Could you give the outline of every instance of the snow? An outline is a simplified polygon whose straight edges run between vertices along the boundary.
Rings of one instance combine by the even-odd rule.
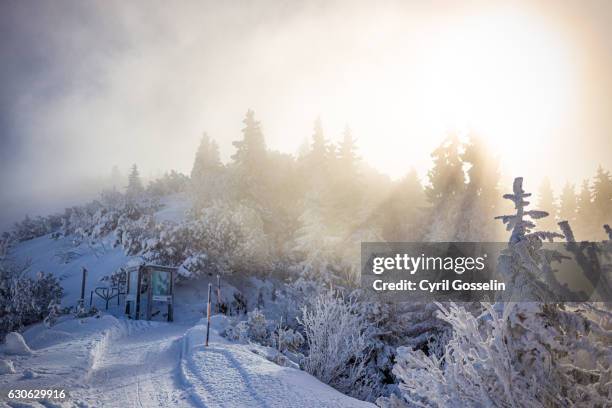
[[[232,343],[219,335],[228,324],[227,318],[218,315],[213,318],[209,347],[204,347],[205,321],[200,320],[205,309],[208,282],[216,283],[216,276],[204,276],[176,287],[175,322],[130,320],[123,316],[123,298],[120,307],[113,298],[107,313],[85,318],[76,318],[72,315],[61,315],[53,326],[47,327],[42,322],[28,327],[23,333],[23,342],[19,342],[20,334],[9,336],[10,347],[4,350],[17,350],[13,343],[19,343],[22,351],[32,348],[29,354],[12,355],[10,360],[0,358],[0,403],[10,389],[64,389],[69,395],[68,402],[44,401],[43,406],[104,407],[108,406],[175,407],[284,407],[288,405],[308,407],[374,407],[374,405],[354,399],[339,392],[291,364],[287,368],[270,361],[271,350],[265,346]],[[33,277],[40,271],[50,272],[59,278],[64,290],[63,306],[75,306],[80,295],[82,266],[88,270],[85,302],[89,304],[89,294],[95,287],[107,285],[101,278],[114,272],[121,267],[139,262],[139,258],[125,255],[122,248],[112,248],[112,234],[96,243],[85,240],[76,246],[68,236],[53,240],[49,235],[18,243],[9,252],[13,260],[29,260],[31,264],[28,273]],[[268,300],[272,283],[242,276],[222,278],[223,297],[230,300],[238,287],[252,306],[262,291]],[[163,199],[164,207],[154,215],[157,222],[181,222],[191,202],[177,193]],[[280,315],[282,311],[279,305],[269,302],[265,317]],[[100,308],[104,303],[94,297],[94,303]]]
[[[95,407],[105,406],[182,407],[236,407],[240,406],[285,407],[290,400],[292,405],[307,407],[373,407],[373,405],[345,396],[301,370],[279,366],[250,350],[252,346],[230,343],[218,334],[227,323],[225,316],[217,316],[213,319],[209,348],[203,345],[205,337],[205,320],[194,325],[176,323],[136,321],[105,315],[99,318],[76,319],[64,316],[52,329],[39,324],[26,331],[24,336],[34,349],[31,356],[17,356],[14,362],[15,370],[0,377],[0,391],[3,395],[18,384],[20,389],[50,388],[66,390],[70,395],[70,401],[75,405]]]
[[[80,296],[81,284],[82,266],[88,270],[86,286],[86,300],[88,301],[90,291],[99,286],[105,286],[99,280],[104,276],[110,274],[126,264],[132,257],[126,256],[121,248],[111,248],[110,238],[94,245],[84,242],[75,247],[69,238],[53,239],[48,235],[19,243],[10,251],[10,258],[17,260],[28,260],[32,262],[28,273],[34,278],[39,271],[52,273],[59,279],[64,290],[64,297],[62,301],[62,306],[74,306]],[[71,256],[68,260],[65,255],[70,250]]]
[[[154,216],[155,220],[159,223],[166,221],[175,223],[179,223],[185,220],[187,211],[192,208],[192,202],[186,193],[178,193],[167,196],[165,196],[159,201],[163,208],[156,212]]]
[[[193,400],[201,406],[224,406],[231,407],[242,406],[285,407],[290,401],[292,406],[313,407],[373,407],[373,405],[344,395],[306,373],[294,368],[279,366],[269,361],[264,357],[252,352],[248,345],[229,343],[218,335],[219,329],[225,325],[224,318],[219,315],[212,323],[212,333],[208,348],[204,346],[206,331],[205,321],[201,322],[187,332],[183,341],[183,359],[181,363],[181,376],[191,393]]]
[[[12,332],[7,334],[5,339],[5,343],[2,347],[2,351],[6,354],[13,355],[28,355],[32,353],[21,334],[16,332]]]
[[[0,375],[5,374],[10,374],[15,373],[15,371],[14,366],[12,361],[7,359],[0,359]]]

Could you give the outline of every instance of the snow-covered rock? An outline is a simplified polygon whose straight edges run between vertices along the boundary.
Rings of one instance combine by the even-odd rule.
[[[12,332],[7,334],[5,341],[5,344],[2,350],[5,354],[22,355],[29,355],[33,353],[26,343],[23,337],[20,333]]]
[[[22,379],[34,379],[39,377],[39,375],[35,372],[29,369],[26,369],[23,374]]]

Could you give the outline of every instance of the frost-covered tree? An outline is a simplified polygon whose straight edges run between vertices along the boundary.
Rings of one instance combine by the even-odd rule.
[[[431,241],[452,241],[457,240],[458,225],[465,188],[465,176],[463,170],[463,164],[461,160],[461,147],[459,139],[456,135],[450,135],[443,142],[432,154],[434,165],[428,174],[429,184],[425,189],[428,200],[431,206],[428,229],[425,238]]]
[[[128,177],[128,184],[126,189],[126,193],[129,197],[133,198],[137,197],[143,193],[144,189],[143,185],[137,165],[133,164],[131,168],[130,173]]]
[[[16,264],[16,263],[4,262],[0,263],[0,337],[4,337],[6,333],[20,329],[27,325],[40,321],[47,315],[49,304],[54,303],[59,304],[63,295],[63,290],[58,281],[52,274],[39,273],[34,280],[27,276],[29,263]]]
[[[243,169],[245,175],[258,175],[262,172],[266,156],[266,147],[264,138],[259,121],[255,120],[254,111],[249,109],[246,114],[245,118],[243,122],[245,126],[242,130],[243,136],[241,140],[232,142],[237,151],[231,157],[235,164],[239,166]]]
[[[463,163],[468,166],[467,173],[468,180],[461,207],[458,223],[456,239],[460,241],[474,242],[481,241],[495,241],[498,237],[499,230],[493,219],[499,206],[499,192],[498,188],[499,178],[498,159],[492,155],[483,139],[472,134],[461,156]]]
[[[555,216],[557,213],[557,208],[553,191],[549,178],[544,178],[540,186],[538,197],[538,207],[547,212],[550,216],[542,220],[540,224],[541,228],[548,230],[556,229],[556,225]]]
[[[483,407],[498,406],[503,407],[606,406],[611,390],[610,380],[610,359],[607,352],[606,340],[610,335],[609,328],[599,323],[609,320],[609,312],[593,304],[566,305],[531,301],[527,302],[483,303],[484,313],[476,315],[462,307],[451,303],[449,307],[438,305],[440,311],[438,317],[451,325],[451,336],[441,357],[434,353],[426,353],[419,349],[406,347],[399,349],[394,373],[400,380],[399,388],[404,401],[410,406],[453,407]],[[499,259],[499,268],[506,277],[509,287],[525,296],[525,288],[536,295],[551,289],[548,279],[539,280],[540,275],[546,277],[548,260],[539,244],[542,240],[556,238],[559,234],[542,231],[533,231],[535,224],[527,218],[540,219],[547,215],[542,211],[526,210],[528,194],[522,189],[522,178],[516,178],[513,187],[513,193],[504,196],[515,204],[515,214],[499,217],[512,233],[507,249]],[[400,403],[397,399],[380,400],[382,407]],[[522,281],[513,278],[531,273],[530,278]]]
[[[559,209],[559,219],[562,221],[568,221],[572,223],[576,220],[577,204],[577,197],[575,191],[574,186],[568,182],[564,186],[562,192],[560,196]]]
[[[150,195],[160,197],[186,191],[189,184],[189,178],[183,174],[173,170],[167,172],[161,177],[151,181],[147,187],[147,191]]]
[[[593,194],[593,201],[592,203],[595,214],[594,214],[596,229],[599,231],[602,225],[612,222],[612,178],[609,171],[605,171],[602,166],[599,166],[596,174],[593,180],[592,190]]]
[[[110,189],[112,190],[119,191],[122,187],[124,185],[123,176],[117,165],[113,165],[112,170],[111,168],[110,183]]]
[[[452,336],[447,345],[442,358],[406,347],[398,349],[397,362],[393,372],[401,381],[399,386],[403,399],[411,406],[434,407],[534,407],[583,406],[606,407],[610,390],[610,360],[607,355],[605,339],[610,333],[590,318],[589,314],[603,316],[605,312],[590,306],[582,310],[568,310],[559,306],[525,302],[521,303],[509,303],[495,307],[489,304],[483,304],[485,312],[477,317],[459,305],[452,304],[447,308],[441,305],[439,316],[452,327]]]
[[[595,220],[594,215],[595,213],[592,201],[592,194],[588,180],[584,180],[581,186],[581,189],[577,199],[576,221],[575,226],[577,236],[581,240],[592,239],[595,235]]]
[[[201,139],[195,158],[191,173],[191,178],[193,182],[197,184],[203,182],[207,174],[214,172],[222,166],[219,154],[218,144],[205,133],[204,133]]]
[[[364,316],[359,313],[359,304],[353,299],[344,299],[332,291],[327,291],[320,294],[307,306],[302,309],[302,315],[299,321],[305,330],[308,355],[304,358],[303,366],[306,371],[328,384],[344,393],[354,396],[364,398],[369,392],[366,374],[366,364],[369,358],[371,343],[371,337],[370,327]]]
[[[351,130],[347,125],[344,130],[342,140],[339,145],[338,154],[338,162],[341,173],[345,178],[356,178],[357,174],[357,167],[358,161],[356,141],[353,137]]]
[[[381,218],[380,222],[382,231],[382,235],[385,240],[390,242],[411,241],[419,241],[422,237],[423,219],[426,203],[424,191],[417,173],[414,167],[393,189],[383,203],[377,213]]]

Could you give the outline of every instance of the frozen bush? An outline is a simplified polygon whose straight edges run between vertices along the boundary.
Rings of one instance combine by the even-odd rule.
[[[463,308],[453,304],[447,309],[440,305],[440,317],[452,326],[453,334],[441,359],[410,348],[399,348],[394,374],[402,381],[399,386],[406,401],[417,406],[448,407],[464,407],[514,406],[527,407],[569,406],[606,406],[608,394],[612,391],[610,381],[610,358],[604,342],[610,335],[580,312],[563,310],[557,306],[538,303],[507,303],[499,313],[492,305],[484,304],[485,312],[477,318]]]
[[[41,321],[47,315],[49,304],[53,302],[59,303],[63,294],[63,290],[58,281],[52,274],[39,273],[36,279],[32,279],[26,276],[29,264],[15,264],[4,262],[0,264],[0,336],[4,336],[8,332],[20,329],[26,325]]]
[[[267,321],[263,313],[259,309],[255,309],[252,311],[247,313],[247,321],[249,333],[249,338],[253,341],[260,344],[265,344],[268,338]]]
[[[304,328],[308,353],[303,362],[304,369],[311,374],[342,392],[352,396],[364,398],[369,394],[368,383],[366,376],[366,364],[370,355],[370,343],[371,339],[368,323],[364,316],[359,313],[359,304],[353,299],[344,299],[331,290],[318,295],[312,304],[303,308],[300,323]]]
[[[279,349],[279,339],[280,341],[280,351],[283,352],[285,351],[296,352],[298,351],[304,342],[304,338],[300,333],[296,331],[291,328],[278,327],[271,335],[271,346],[275,348],[275,349]]]

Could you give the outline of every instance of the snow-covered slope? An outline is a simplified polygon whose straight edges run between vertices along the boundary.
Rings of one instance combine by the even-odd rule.
[[[114,298],[106,315],[81,319],[65,315],[50,329],[39,323],[24,331],[24,338],[33,351],[31,355],[16,356],[0,354],[0,358],[12,361],[15,373],[0,374],[0,407],[9,389],[64,389],[69,395],[68,401],[46,401],[22,406],[139,407],[341,407],[374,406],[343,395],[300,369],[279,366],[255,351],[262,346],[229,343],[218,334],[227,322],[223,316],[214,317],[209,348],[204,346],[205,326],[199,321],[204,310],[208,280],[203,279],[177,286],[174,323],[135,321],[123,318],[123,306],[117,306]],[[34,275],[40,270],[60,277],[64,291],[63,306],[74,306],[80,294],[82,266],[87,268],[86,303],[91,289],[106,284],[99,279],[138,259],[124,255],[122,248],[112,248],[110,236],[101,242],[83,242],[75,246],[70,237],[55,239],[45,236],[17,244],[10,252],[10,258],[16,261],[31,260],[29,274]],[[260,291],[271,292],[270,282],[234,277],[223,281],[224,296],[230,296],[237,286],[250,300],[255,299]],[[164,207],[155,216],[157,221],[180,222],[185,212],[186,198],[173,196],[167,199]],[[97,308],[103,308],[103,301],[94,297]],[[278,312],[270,302],[267,307],[271,313]]]
[[[53,239],[48,235],[17,244],[10,252],[10,259],[19,262],[31,262],[29,273],[33,276],[40,271],[54,274],[61,282],[64,291],[63,306],[69,306],[75,304],[80,295],[82,268],[88,269],[86,291],[86,295],[97,286],[101,286],[100,279],[104,276],[112,273],[129,262],[131,258],[125,255],[121,247],[112,248],[109,238],[95,244],[84,242],[76,246],[68,238]]]
[[[228,343],[218,335],[218,328],[223,322],[222,317],[213,321],[209,347],[204,346],[205,326],[199,323],[193,327],[174,323],[136,321],[105,315],[100,318],[73,319],[65,318],[50,330],[38,324],[25,332],[24,338],[34,351],[30,356],[5,356],[13,361],[16,373],[0,375],[0,392],[3,396],[11,389],[63,389],[70,394],[68,406],[97,407],[175,407],[362,407],[373,405],[347,397],[299,369],[278,366],[252,351],[249,345]]]

